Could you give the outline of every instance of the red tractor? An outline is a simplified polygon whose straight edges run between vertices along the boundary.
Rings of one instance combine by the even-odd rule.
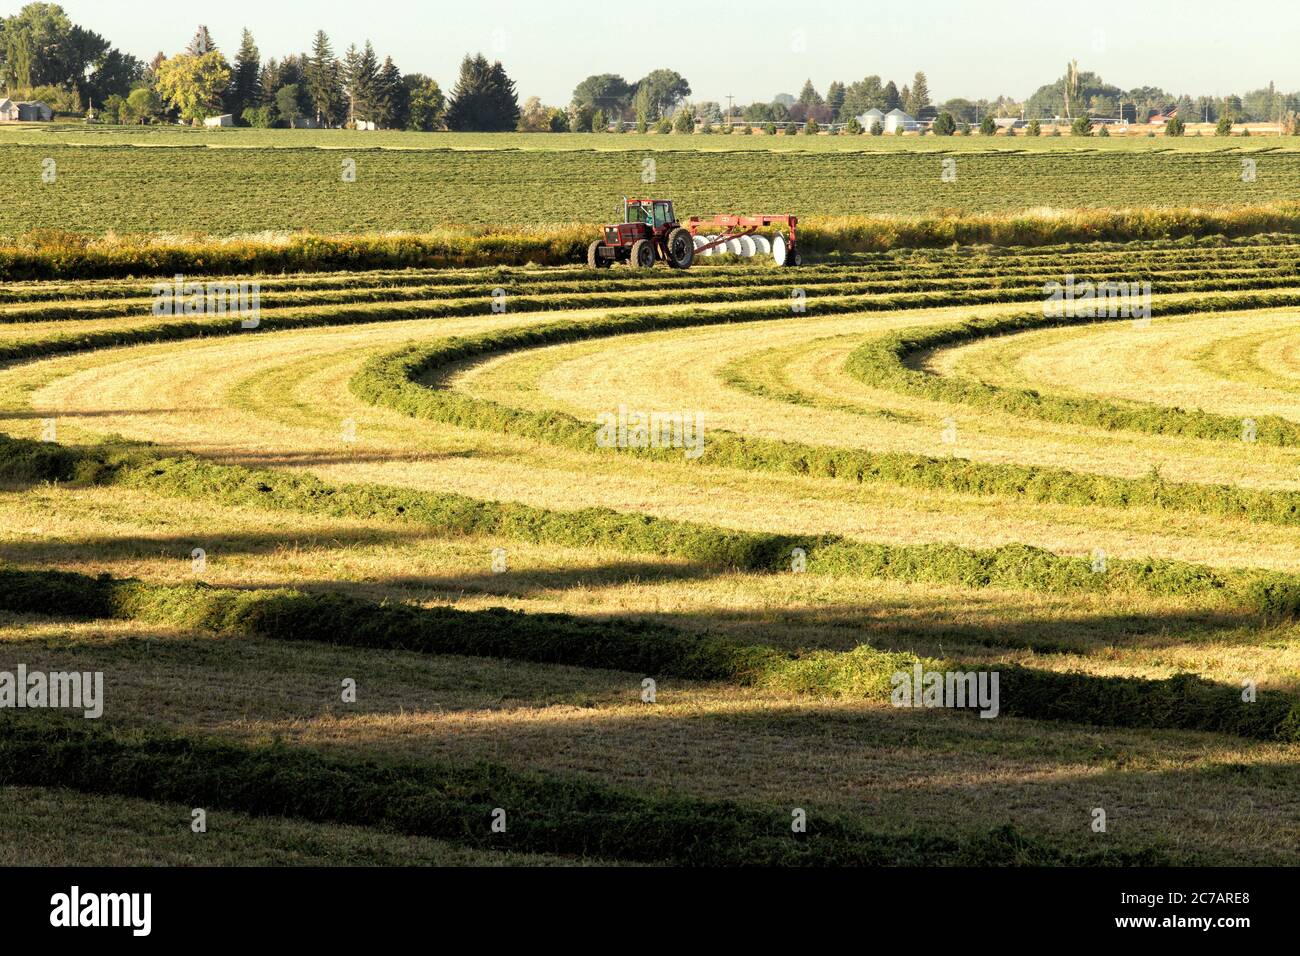
[[[693,262],[695,245],[692,234],[677,222],[671,200],[623,199],[623,223],[604,226],[604,239],[593,241],[588,249],[587,263],[590,268],[604,268],[615,262],[626,262],[633,268],[652,267],[657,259],[665,259],[673,268],[688,268]]]
[[[797,217],[788,215],[717,215],[705,218],[692,216],[685,227],[676,219],[672,201],[655,199],[625,199],[622,204],[624,222],[603,226],[604,237],[593,242],[588,246],[587,263],[590,268],[605,268],[616,262],[627,262],[632,268],[650,268],[658,258],[666,260],[671,267],[685,269],[691,266],[696,256],[731,255],[741,257],[770,254],[778,266],[798,266],[803,261],[796,242]],[[785,229],[770,237],[759,234],[759,229]]]

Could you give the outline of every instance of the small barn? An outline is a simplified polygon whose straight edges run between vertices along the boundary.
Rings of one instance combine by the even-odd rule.
[[[235,125],[233,115],[227,113],[204,118],[204,125],[207,127],[232,127]]]
[[[19,121],[30,122],[34,121],[43,122],[52,121],[54,113],[51,107],[40,101],[18,102]]]
[[[38,122],[53,121],[53,110],[45,103],[38,101],[14,101],[9,98],[0,99],[0,121],[23,122]]]

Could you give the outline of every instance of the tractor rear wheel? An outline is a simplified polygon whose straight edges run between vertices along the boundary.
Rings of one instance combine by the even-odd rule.
[[[594,269],[605,268],[610,265],[610,261],[601,257],[599,251],[602,246],[601,240],[596,240],[589,245],[587,253],[587,261],[588,267]]]
[[[655,259],[655,250],[653,242],[649,240],[644,239],[633,242],[629,262],[630,266],[634,268],[648,268],[653,266]]]
[[[666,239],[667,261],[672,268],[685,269],[692,265],[694,256],[694,238],[686,228],[678,227],[670,232]]]

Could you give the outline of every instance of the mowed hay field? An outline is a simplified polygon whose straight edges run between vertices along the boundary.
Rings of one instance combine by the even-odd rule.
[[[0,292],[0,670],[103,672],[104,716],[10,710],[0,721],[0,781],[5,863],[501,865],[1273,864],[1298,862],[1300,628],[1300,240],[1264,204],[1294,197],[1300,162],[1288,139],[1073,140],[467,135],[109,129],[59,124],[0,130],[0,171],[32,189],[0,212],[10,278]],[[707,260],[688,272],[534,266],[333,270],[354,248],[300,238],[290,262],[310,271],[220,275],[221,237],[260,235],[270,250],[289,233],[421,233],[457,224],[545,229],[608,219],[622,193],[673,197],[680,212],[788,212],[807,217],[929,216],[924,236],[943,237],[947,210],[993,214],[1047,207],[1023,232],[1035,244],[871,251],[911,233],[881,228],[838,257],[824,249],[859,219],[823,231],[803,269]],[[177,263],[206,281],[258,283],[261,313],[253,329],[228,314],[157,314],[154,284]],[[999,674],[998,713],[892,706],[893,676],[914,669]],[[1151,283],[1151,318],[1045,316],[1044,286],[1064,280]],[[699,425],[695,449],[609,444],[600,416],[657,412]],[[91,236],[110,249],[95,280],[76,253]],[[1053,243],[1061,235],[1143,235],[1140,241]],[[1223,211],[1221,235],[1186,209]],[[197,807],[208,811],[208,833],[189,828]],[[169,259],[147,237],[178,244]]]
[[[69,818],[104,821],[74,841],[14,840],[5,862],[371,864],[1290,864],[1300,843],[1297,616],[1300,612],[1300,241],[1290,235],[1036,247],[899,250],[786,270],[755,263],[703,263],[688,272],[528,267],[263,275],[257,328],[228,316],[154,315],[151,278],[8,283],[0,313],[0,669],[103,671],[104,717],[8,712],[0,724],[0,816],[7,831],[40,836]],[[891,705],[892,675],[922,669],[999,673],[999,714]],[[1064,278],[1151,282],[1151,319],[1044,317],[1043,285]],[[596,422],[620,410],[701,416],[701,449],[608,447]],[[193,807],[209,811],[207,834],[190,833]]]
[[[62,124],[48,129],[23,127],[0,131],[0,177],[28,185],[21,201],[0,206],[0,235],[18,238],[34,228],[77,232],[246,234],[270,231],[424,231],[449,225],[544,225],[608,222],[621,194],[673,197],[682,216],[728,212],[783,213],[816,217],[1010,212],[1032,208],[1225,207],[1294,199],[1300,186],[1300,156],[1292,137],[1097,138],[722,136],[347,133],[342,131],[285,131],[98,128]]]

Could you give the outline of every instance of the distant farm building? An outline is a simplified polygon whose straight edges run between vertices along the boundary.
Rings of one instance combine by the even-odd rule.
[[[875,124],[879,123],[883,130],[884,126],[884,118],[885,114],[877,108],[873,108],[868,110],[863,114],[856,118],[863,129],[869,132]]]
[[[913,117],[901,109],[896,108],[886,113],[884,119],[884,133],[894,133],[901,129],[905,131],[914,131],[921,128],[921,124]]]
[[[220,115],[205,117],[204,122],[205,127],[231,127],[235,126],[233,114],[221,114]]]
[[[5,98],[0,101],[0,121],[35,122],[51,121],[53,117],[53,110],[43,102],[37,101],[15,101]]]
[[[1176,116],[1178,111],[1176,106],[1152,114],[1147,121],[1152,125],[1161,126],[1167,124],[1169,120]]]

